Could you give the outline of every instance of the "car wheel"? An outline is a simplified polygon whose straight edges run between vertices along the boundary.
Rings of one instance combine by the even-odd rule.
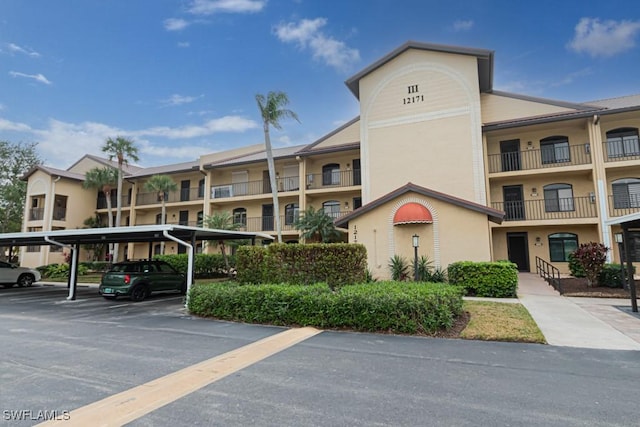
[[[24,274],[19,277],[18,282],[17,282],[19,287],[29,287],[33,284],[34,280],[33,276],[29,274]]]
[[[143,301],[146,298],[147,294],[147,290],[145,286],[143,285],[137,285],[132,289],[130,297],[132,301],[137,302]]]

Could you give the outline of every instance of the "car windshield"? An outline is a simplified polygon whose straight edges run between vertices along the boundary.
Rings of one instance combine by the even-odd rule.
[[[111,267],[110,272],[122,272],[126,273],[139,272],[140,270],[140,265],[138,264],[127,263],[123,263],[121,264],[115,264]]]

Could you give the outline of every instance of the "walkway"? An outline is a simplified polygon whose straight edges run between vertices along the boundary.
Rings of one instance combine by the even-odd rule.
[[[550,345],[589,348],[623,350],[640,350],[640,317],[634,316],[630,311],[630,300],[609,299],[579,298],[571,298],[563,297],[541,278],[533,273],[519,273],[518,297],[534,319]]]

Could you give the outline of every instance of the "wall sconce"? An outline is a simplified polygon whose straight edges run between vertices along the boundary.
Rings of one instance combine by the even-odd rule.
[[[537,236],[535,239],[535,241],[534,245],[537,246],[542,246],[543,244],[541,240],[541,237]]]
[[[347,209],[349,208],[349,202],[347,201],[346,200],[344,204],[346,210]]]
[[[533,145],[532,141],[528,141],[527,144],[527,149],[530,150],[534,148]]]
[[[621,233],[615,233],[614,235],[615,241],[616,243],[621,244],[623,241],[623,234]]]
[[[589,195],[589,199],[591,203],[595,203],[596,197],[595,199],[595,194],[594,192],[590,192]]]
[[[536,197],[538,196],[537,192],[537,188],[536,187],[532,187],[531,191],[531,195],[532,197]]]

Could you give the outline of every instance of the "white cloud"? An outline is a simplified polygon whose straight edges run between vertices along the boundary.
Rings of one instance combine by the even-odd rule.
[[[175,128],[160,126],[133,132],[133,136],[149,136],[162,137],[170,139],[185,139],[206,136],[223,132],[243,132],[247,130],[257,128],[258,124],[254,121],[237,116],[225,116],[221,118],[209,120],[201,125],[189,125]]]
[[[187,10],[191,13],[197,15],[211,15],[217,13],[255,13],[261,11],[266,5],[266,0],[193,0]]]
[[[302,49],[310,49],[314,59],[322,61],[338,70],[345,70],[360,60],[360,55],[357,49],[349,48],[345,43],[324,34],[321,30],[328,21],[324,18],[317,18],[313,20],[303,19],[297,22],[282,23],[274,27],[274,32],[280,41],[287,43],[295,43]]]
[[[190,43],[188,42],[179,42],[178,41],[177,46],[181,48],[186,48],[190,47]]]
[[[205,95],[201,95],[196,97],[192,96],[185,96],[177,94],[174,94],[160,102],[166,106],[177,106],[194,102],[196,100],[204,96]]]
[[[453,30],[457,32],[463,31],[467,31],[472,29],[474,25],[474,21],[472,20],[458,20],[453,23]]]
[[[8,43],[7,46],[8,50],[13,53],[18,53],[26,55],[32,57],[40,57],[39,53],[33,50],[19,46],[13,43]]]
[[[32,79],[44,84],[50,85],[53,83],[47,79],[44,75],[40,74],[32,75],[14,71],[10,71],[9,74],[13,77],[22,77]]]
[[[6,131],[31,132],[31,127],[23,123],[15,122],[10,121],[2,118],[0,118],[0,131]]]
[[[164,26],[164,28],[168,31],[179,31],[189,26],[190,24],[189,22],[183,19],[175,18],[171,18],[167,19],[163,22]]]
[[[635,37],[640,31],[640,21],[612,21],[614,20],[601,21],[596,18],[582,18],[576,26],[575,31],[574,38],[568,43],[567,47],[572,50],[579,53],[583,52],[588,54],[593,57],[609,57],[631,49],[635,46]]]

